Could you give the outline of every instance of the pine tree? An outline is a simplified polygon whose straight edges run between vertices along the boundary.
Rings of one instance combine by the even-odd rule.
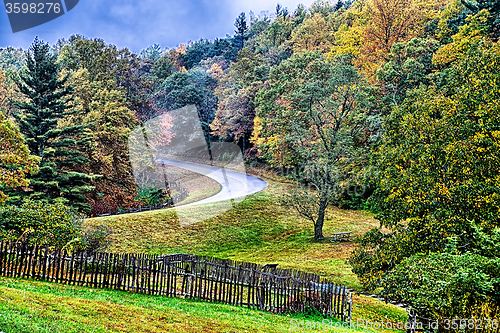
[[[276,17],[280,17],[282,15],[282,11],[283,7],[278,3],[276,7],[275,12]]]
[[[277,18],[280,17],[281,17],[284,19],[288,18],[289,14],[288,8],[284,7],[278,3],[276,7],[276,11],[275,14]]]
[[[57,62],[57,56],[51,53],[49,45],[41,41],[37,37],[27,53],[27,70],[20,72],[16,83],[25,100],[15,102],[19,111],[14,114],[20,130],[26,139],[30,152],[40,158],[40,172],[36,175],[30,177],[30,183],[31,191],[19,193],[24,197],[47,202],[62,202],[80,211],[88,211],[90,207],[86,202],[85,194],[93,189],[88,184],[92,181],[93,177],[87,174],[73,171],[75,167],[87,162],[78,149],[85,140],[81,134],[84,128],[81,124],[58,126],[60,120],[69,115],[68,109],[73,98],[73,88],[68,83],[69,75],[60,78],[60,68]]]
[[[341,0],[337,1],[337,2],[335,6],[335,11],[339,10],[346,5],[344,3],[342,0]]]
[[[306,18],[307,14],[306,10],[304,5],[300,4],[299,4],[294,12],[293,17],[293,22],[295,27],[297,27],[301,25]]]
[[[248,27],[246,17],[246,15],[243,11],[237,18],[235,24],[236,29],[235,31],[236,35],[235,38],[238,43],[238,46],[241,50],[244,46],[244,42],[246,39],[246,32],[248,31]]]

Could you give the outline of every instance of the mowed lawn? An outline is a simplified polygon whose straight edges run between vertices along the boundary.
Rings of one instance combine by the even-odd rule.
[[[132,333],[159,332],[297,332],[299,326],[314,325],[320,332],[380,332],[384,330],[357,328],[335,328],[335,322],[323,322],[324,318],[299,315],[288,316],[271,314],[240,307],[158,296],[143,295],[111,290],[105,290],[26,280],[7,278],[0,278],[0,331],[8,333],[35,333],[80,332],[84,333],[103,332],[128,332]]]
[[[327,240],[320,242],[313,241],[313,223],[300,217],[295,211],[279,205],[277,198],[288,185],[268,179],[269,185],[265,191],[248,197],[233,209],[213,218],[190,225],[180,223],[174,210],[163,210],[87,220],[88,225],[104,224],[113,230],[112,244],[108,251],[123,253],[146,253],[155,254],[178,253],[189,253],[263,264],[276,263],[282,268],[291,268],[313,273],[329,278],[336,283],[345,285],[358,291],[362,290],[359,282],[346,261],[355,247],[355,243],[332,243]],[[328,209],[324,230],[325,236],[342,231],[351,231],[354,236],[359,236],[380,224],[369,212],[343,210],[333,207]],[[406,320],[406,312],[402,309],[364,296],[354,295],[353,315],[354,319],[401,322]],[[192,211],[194,215],[204,211],[199,207]]]

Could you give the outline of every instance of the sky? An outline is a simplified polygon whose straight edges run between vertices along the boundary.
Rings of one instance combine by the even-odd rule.
[[[151,45],[158,44],[164,48],[172,48],[190,41],[195,41],[201,38],[212,40],[216,38],[234,34],[234,22],[239,13],[244,12],[248,15],[251,10],[257,15],[262,11],[268,11],[274,14],[277,1],[292,13],[299,3],[309,7],[314,1],[312,0],[196,0],[81,0],[76,7],[59,18],[36,27],[14,34],[11,29],[6,11],[0,2],[0,48],[11,46],[17,48],[21,47],[25,49],[32,43],[36,36],[52,45],[62,38],[68,39],[71,35],[79,34],[89,38],[102,38],[107,44],[114,44],[120,48],[126,47],[137,53]]]

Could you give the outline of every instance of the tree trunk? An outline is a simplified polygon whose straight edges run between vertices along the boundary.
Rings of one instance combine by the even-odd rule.
[[[328,200],[326,199],[321,199],[320,204],[320,206],[318,214],[318,218],[315,224],[315,234],[314,238],[317,240],[323,240],[324,238],[322,231],[324,223],[325,212],[328,204]]]

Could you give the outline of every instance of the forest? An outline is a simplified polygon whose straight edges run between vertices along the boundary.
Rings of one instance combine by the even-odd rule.
[[[84,218],[169,200],[167,192],[137,185],[132,172],[128,142],[132,130],[148,121],[185,106],[196,105],[207,144],[218,142],[236,142],[241,148],[247,165],[270,168],[298,184],[276,203],[295,209],[314,225],[314,241],[322,241],[326,207],[331,205],[346,209],[365,210],[375,213],[381,225],[360,237],[348,262],[365,289],[375,291],[387,299],[411,305],[422,317],[438,319],[455,318],[494,319],[500,314],[500,0],[317,0],[309,7],[286,8],[278,4],[274,13],[240,14],[235,20],[235,34],[213,40],[190,41],[173,49],[154,44],[138,54],[83,35],[63,36],[54,46],[36,38],[29,49],[0,48],[0,240],[25,240],[35,244],[97,248],[106,236],[106,230],[85,231],[81,226]],[[166,133],[176,124],[164,124]]]

